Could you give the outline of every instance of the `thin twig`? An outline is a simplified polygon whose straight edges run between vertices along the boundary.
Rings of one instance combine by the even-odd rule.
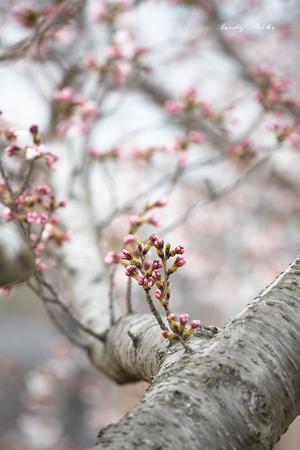
[[[243,174],[236,178],[233,183],[218,190],[214,192],[209,194],[205,199],[201,198],[197,200],[188,207],[182,216],[177,219],[168,225],[160,231],[160,235],[163,235],[175,229],[184,223],[194,211],[198,207],[203,207],[209,204],[218,199],[219,199],[232,192],[244,182],[247,177],[253,173],[256,169],[267,161],[271,156],[271,154],[268,154],[259,159],[252,165],[245,170]]]
[[[115,322],[114,301],[114,279],[116,271],[116,266],[117,265],[113,266],[110,272],[109,281],[109,309],[110,321],[111,327]]]
[[[75,345],[87,351],[89,350],[89,346],[85,344],[80,340],[76,338],[68,332],[64,326],[60,323],[55,315],[49,306],[48,302],[44,302],[45,308],[46,311],[49,317],[58,330],[63,334]]]
[[[132,298],[132,279],[129,277],[127,281],[126,296],[127,314],[131,314],[133,313]]]
[[[159,325],[161,329],[162,330],[166,330],[167,328],[162,319],[152,300],[149,290],[145,290],[145,294],[147,302],[151,311]]]
[[[71,317],[74,322],[81,330],[104,343],[105,340],[106,334],[106,332],[99,334],[93,331],[93,330],[86,326],[73,315],[69,307],[62,302],[59,297],[54,288],[45,280],[44,279],[41,274],[37,275],[36,273],[36,278],[39,283],[43,286],[53,295],[53,299],[57,300],[56,301],[56,305],[60,307],[63,311],[63,312]],[[43,295],[40,293],[39,295],[41,299],[43,299]]]

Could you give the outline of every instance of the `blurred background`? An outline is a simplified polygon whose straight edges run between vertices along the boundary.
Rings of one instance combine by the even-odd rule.
[[[299,28],[300,8],[297,0],[199,1],[195,0],[157,1],[94,0],[86,2],[80,12],[75,11],[68,21],[34,42],[29,39],[42,33],[38,27],[43,20],[51,20],[50,8],[60,8],[64,1],[7,1],[0,4],[1,24],[0,108],[19,130],[27,129],[33,123],[39,124],[50,148],[69,164],[79,164],[83,155],[91,160],[88,185],[90,190],[95,220],[100,226],[99,251],[117,250],[126,232],[129,213],[138,213],[145,201],[161,195],[169,197],[169,205],[160,212],[159,232],[171,242],[185,245],[187,264],[174,281],[172,301],[174,310],[188,313],[206,324],[220,326],[240,311],[300,253],[300,183],[299,176],[300,148],[299,121]],[[85,355],[60,335],[48,318],[40,301],[24,286],[20,286],[0,301],[0,447],[9,450],[87,450],[91,447],[100,428],[121,418],[143,395],[146,383],[118,386],[93,368]],[[61,118],[54,101],[54,93],[70,87],[85,98],[96,102],[100,112],[87,132],[78,116]],[[298,450],[300,446],[300,422],[296,420],[277,446],[276,450]],[[292,137],[279,144],[273,131],[292,123]],[[206,137],[205,143],[190,142],[187,150],[181,148],[180,139],[190,139],[190,132],[204,133]],[[124,304],[125,278],[119,271],[116,286],[119,303]],[[134,309],[141,312],[147,310],[137,289],[134,293]],[[179,111],[189,94],[198,105],[190,111]],[[264,83],[267,78],[275,90],[267,99]],[[117,208],[122,211],[109,220],[111,212]],[[152,229],[149,225],[143,232],[145,237]]]

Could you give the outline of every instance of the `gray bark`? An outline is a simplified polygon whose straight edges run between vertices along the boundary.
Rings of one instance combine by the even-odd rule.
[[[111,425],[100,432],[94,450],[106,449],[121,450],[141,449],[232,450],[263,450],[272,448],[300,411],[300,335],[299,331],[300,313],[300,257],[267,288],[242,312],[228,323],[218,334],[215,329],[203,329],[195,333],[189,343],[190,351],[184,352],[180,345],[174,345],[168,348],[159,331],[147,317],[129,316],[119,321],[109,332],[105,348],[100,361],[95,350],[90,350],[93,358],[120,383],[140,379],[151,381],[142,401],[119,422]]]

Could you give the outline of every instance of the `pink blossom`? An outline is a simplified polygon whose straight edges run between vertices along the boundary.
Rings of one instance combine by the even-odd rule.
[[[147,278],[145,276],[141,276],[138,280],[138,284],[142,286],[146,285],[148,282]]]
[[[129,276],[127,277],[132,277],[136,278],[138,275],[138,271],[136,267],[132,265],[130,265],[126,268],[125,273],[125,275]]]
[[[40,15],[38,10],[33,8],[34,7],[25,5],[21,5],[17,7],[16,7],[13,12],[14,17],[19,24],[26,28],[31,28],[35,26]]]
[[[35,248],[34,252],[36,257],[40,257],[45,247],[46,246],[42,243],[39,243]]]
[[[162,330],[162,331],[161,333],[164,338],[169,338],[169,337],[171,334],[172,333],[168,330]]]
[[[53,154],[49,152],[46,155],[46,162],[47,166],[52,170],[55,164],[59,159],[59,157],[58,156]]]
[[[205,115],[203,116],[207,116],[211,115],[212,111],[212,108],[209,102],[204,100],[205,101],[201,101],[200,106],[201,112]]]
[[[35,262],[35,267],[38,272],[40,272],[44,271],[47,267],[47,265],[43,262],[42,262],[40,258],[37,258]]]
[[[128,62],[124,61],[119,61],[114,65],[112,73],[112,77],[117,84],[121,85],[125,82],[129,75],[131,71],[131,66]]]
[[[144,262],[144,269],[146,270],[151,269],[149,268],[153,266],[152,265],[153,261],[148,259],[145,259]]]
[[[5,148],[5,154],[9,157],[11,157],[18,153],[21,149],[21,148],[16,145],[12,144]]]
[[[119,254],[119,257],[122,259],[126,260],[130,260],[132,259],[132,255],[127,249],[123,249]]]
[[[205,134],[200,132],[195,131],[191,131],[189,134],[189,140],[194,143],[201,144],[206,141],[207,138]]]
[[[69,102],[73,99],[74,93],[73,89],[70,87],[66,87],[61,90],[55,92],[54,95],[54,100],[60,102]]]
[[[111,251],[107,253],[104,259],[105,264],[110,265],[117,264],[119,261],[119,257],[116,252]]]
[[[159,216],[155,214],[151,214],[151,215],[147,217],[147,222],[152,225],[158,227],[160,224],[160,220]]]
[[[154,245],[155,242],[159,239],[157,234],[153,233],[151,233],[151,235],[149,237],[149,241]]]
[[[88,100],[84,105],[82,109],[82,117],[83,121],[93,121],[96,116],[98,112],[98,109],[96,104],[94,101]]]
[[[127,234],[129,235],[125,236],[124,240],[124,244],[127,245],[134,243],[136,241],[136,237],[132,234]]]
[[[160,274],[159,270],[154,270],[151,276],[152,281],[154,282],[160,279],[161,278],[161,274]]]
[[[293,147],[298,150],[300,149],[300,134],[296,132],[294,132],[289,136],[288,140],[289,142],[292,146]]]
[[[169,322],[176,321],[177,319],[176,315],[172,313],[170,313],[167,317],[167,319]]]
[[[153,244],[157,249],[163,249],[164,245],[164,241],[160,238],[156,237],[158,238],[153,242]]]
[[[38,214],[35,212],[28,212],[26,216],[26,219],[28,223],[35,223],[37,220]]]
[[[101,154],[93,147],[88,147],[87,150],[88,155],[92,157],[97,157]]]
[[[142,218],[141,220],[140,216],[133,215],[129,217],[129,219],[130,225],[135,226],[141,225],[142,223]]]
[[[154,260],[152,263],[153,270],[154,269],[158,269],[162,267],[162,262],[159,260]]]
[[[186,264],[186,261],[183,256],[178,256],[175,260],[174,265],[177,267],[181,267]]]
[[[179,316],[179,320],[182,325],[183,325],[187,324],[190,319],[190,316],[187,314],[182,314]]]
[[[178,245],[175,249],[175,253],[177,254],[181,254],[181,256],[184,252],[184,247],[179,245],[179,247]]]
[[[183,111],[183,106],[181,102],[174,100],[169,100],[165,103],[164,107],[167,112],[171,114],[175,114],[179,113]]]
[[[14,214],[9,207],[5,207],[3,211],[3,219],[6,221],[10,221],[14,219]]]
[[[201,321],[199,320],[193,320],[191,324],[191,327],[194,329],[199,328],[201,325]]]
[[[168,201],[166,197],[161,197],[153,203],[154,205],[154,207],[163,207],[167,205]]]
[[[32,160],[36,159],[45,154],[46,154],[46,150],[44,145],[33,145],[35,146],[27,147],[26,154],[26,159],[28,160]]]
[[[52,190],[50,186],[46,184],[43,184],[39,186],[36,189],[37,193],[41,195],[47,195],[51,194]]]
[[[161,300],[163,298],[163,294],[162,291],[158,290],[155,292],[155,297],[159,300]]]
[[[186,167],[186,166],[188,162],[188,156],[186,152],[181,152],[178,157],[178,162],[181,168],[182,167]]]
[[[0,297],[4,297],[9,295],[12,289],[12,287],[10,286],[4,286],[6,287],[1,287],[0,290]]]
[[[89,54],[85,56],[82,63],[82,67],[85,69],[92,69],[97,68],[97,62],[95,56],[91,54]]]

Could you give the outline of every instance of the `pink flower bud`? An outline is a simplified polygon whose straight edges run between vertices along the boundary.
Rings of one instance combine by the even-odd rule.
[[[119,257],[116,252],[111,251],[107,253],[104,259],[105,264],[110,265],[117,264],[119,261]]]
[[[129,217],[129,221],[132,226],[136,226],[141,225],[142,221],[140,217],[135,215],[133,215]]]
[[[162,262],[159,260],[154,260],[152,264],[153,269],[158,269],[162,267]]]
[[[193,131],[192,130],[189,134],[189,140],[193,143],[201,144],[206,141],[206,135],[204,133]]]
[[[38,134],[38,125],[34,124],[30,126],[29,130],[31,134],[36,135]]]
[[[154,282],[160,279],[161,276],[159,271],[158,270],[154,270],[151,276],[153,282]]]
[[[175,260],[174,264],[176,268],[177,267],[181,267],[186,264],[186,261],[183,256],[178,256]]]
[[[182,325],[183,325],[187,324],[190,318],[191,317],[187,314],[182,314],[179,316],[179,320]]]
[[[41,195],[47,195],[51,193],[52,192],[51,187],[46,184],[45,184],[38,186],[36,189],[37,193]]]
[[[133,277],[134,278],[138,276],[138,271],[136,267],[132,265],[130,265],[126,268],[125,272],[125,275],[129,277]]]
[[[154,243],[158,240],[158,236],[154,233],[153,233],[149,236],[149,240],[154,246]]]
[[[166,330],[162,330],[162,332],[161,333],[164,338],[168,338],[170,335],[171,334],[170,331]]]
[[[166,197],[160,197],[159,199],[154,202],[154,207],[162,207],[166,206],[167,202],[168,202]]]
[[[132,234],[128,234],[124,239],[124,244],[127,245],[134,243],[136,241],[136,237]]]
[[[167,319],[169,322],[176,321],[177,319],[176,315],[172,313],[170,313],[167,317]]]
[[[160,218],[155,214],[151,214],[151,215],[147,217],[147,222],[152,225],[155,226],[159,226],[160,224]]]
[[[151,268],[149,267],[153,267],[152,266],[153,261],[148,259],[144,260],[144,269],[147,270]]]
[[[160,301],[162,299],[163,295],[162,291],[158,290],[155,292],[155,297]]]
[[[166,102],[164,106],[166,111],[171,114],[177,114],[183,111],[183,106],[181,103],[181,102],[174,100],[170,100]]]
[[[175,253],[179,255],[180,254],[181,256],[184,252],[184,247],[179,245],[179,247],[178,245],[175,249]]]
[[[194,329],[196,329],[200,327],[201,325],[201,321],[199,320],[193,320],[191,324],[191,327]]]
[[[5,154],[9,157],[10,157],[14,156],[17,152],[21,150],[17,145],[12,144],[5,148]]]
[[[130,260],[132,259],[132,255],[127,249],[123,249],[119,254],[119,257],[122,259],[126,260]]]
[[[147,278],[145,276],[141,276],[138,280],[138,284],[142,286],[146,285],[148,282]]]
[[[10,208],[9,207],[5,207],[3,211],[3,218],[5,221],[9,221],[13,220],[14,216],[14,215]]]
[[[38,272],[40,272],[44,271],[47,267],[47,265],[43,262],[39,259],[41,258],[37,258],[35,262],[35,267]]]
[[[154,243],[154,246],[158,249],[163,249],[164,245],[164,241],[161,239],[157,237],[157,238]]]
[[[11,291],[12,287],[10,286],[4,286],[6,287],[1,287],[0,290],[0,297],[4,297],[8,295],[9,295],[9,294]]]

